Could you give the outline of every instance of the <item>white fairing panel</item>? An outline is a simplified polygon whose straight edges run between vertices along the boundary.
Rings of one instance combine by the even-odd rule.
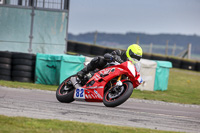
[[[135,77],[136,73],[135,74],[135,69],[134,65],[130,62],[128,62],[128,68],[134,77]]]

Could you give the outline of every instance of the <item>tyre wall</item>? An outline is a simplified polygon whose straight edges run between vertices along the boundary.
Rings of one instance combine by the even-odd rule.
[[[14,81],[29,82],[33,82],[34,80],[35,66],[35,62],[36,56],[34,54],[20,53],[13,53],[12,56],[12,64],[11,79]]]
[[[26,82],[32,82],[34,81],[35,69],[35,63],[36,57],[34,54],[20,53],[4,51],[0,51],[0,80],[4,80]]]
[[[98,56],[102,56],[106,53],[110,53],[117,49],[105,47],[97,45],[88,44],[79,42],[72,41],[68,41],[68,52],[72,52],[85,55]],[[178,68],[185,69],[189,70],[200,71],[200,62],[189,60],[182,59],[180,58],[167,56],[155,54],[152,54],[144,53],[143,56],[144,59],[156,60],[169,61],[171,62],[174,68]]]
[[[11,65],[12,57],[12,53],[5,51],[0,51],[0,80],[9,80],[7,81],[11,80]]]

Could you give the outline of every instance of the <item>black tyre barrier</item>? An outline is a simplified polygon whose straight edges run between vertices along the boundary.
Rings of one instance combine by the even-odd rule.
[[[196,65],[196,69],[194,70],[199,71],[200,71],[200,62],[197,62]]]
[[[153,60],[157,60],[166,61],[167,59],[167,57],[163,56],[151,55],[151,59]]]
[[[31,60],[25,59],[13,59],[12,62],[13,65],[22,65],[33,66],[34,64],[35,63]]]
[[[74,42],[68,42],[67,49],[68,50],[66,51],[75,52],[76,47],[76,43]]]
[[[10,70],[11,69],[11,65],[9,64],[0,64],[0,69],[5,69]]]
[[[145,54],[145,52],[142,56],[143,59],[151,59],[151,54]]]
[[[11,60],[12,54],[13,53],[6,51],[0,51],[0,80],[11,80],[11,64],[12,58]]]
[[[33,56],[32,60],[35,61],[36,61],[36,55],[33,55]]]
[[[14,81],[25,82],[32,82],[34,81],[30,78],[20,77],[12,77],[13,82]]]
[[[3,64],[1,63],[6,64],[11,64],[11,59],[10,58],[0,57],[0,63]]]
[[[92,46],[91,47],[91,53],[89,54],[94,55],[102,55],[100,56],[104,55],[105,51],[105,48],[104,47]]]
[[[26,82],[33,82],[34,77],[35,65],[36,55],[32,54],[24,53],[13,53],[12,58],[12,65],[11,78],[13,81]]]
[[[91,46],[90,45],[78,44],[77,42],[75,52],[83,54],[85,54],[89,55],[91,50]]]
[[[105,51],[104,55],[106,53],[110,53],[116,50],[117,49],[106,48]]]
[[[181,64],[181,60],[179,59],[169,57],[168,56],[167,61],[170,61],[171,62],[173,67],[176,68],[180,68]]]
[[[25,65],[14,65],[13,67],[12,65],[12,70],[22,71],[33,72],[34,71],[34,67]]]
[[[12,57],[12,53],[7,51],[0,51],[0,57],[11,58]]]
[[[12,77],[22,77],[29,78],[33,78],[33,74],[31,72],[19,71],[18,71],[14,70],[16,71],[12,71]]]
[[[0,80],[6,80],[10,81],[11,79],[11,77],[9,76],[0,75]]]
[[[33,54],[21,53],[13,53],[12,56],[13,59],[27,59],[31,60],[35,58]]]
[[[0,69],[0,73],[1,77],[2,75],[6,76],[10,76],[11,75],[11,71],[6,69]]]
[[[195,69],[196,65],[196,62],[193,62],[185,60],[181,60],[181,67],[179,68],[190,70],[195,70],[196,68]]]

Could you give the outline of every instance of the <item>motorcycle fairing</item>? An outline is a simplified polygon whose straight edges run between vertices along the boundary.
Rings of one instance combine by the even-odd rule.
[[[114,78],[121,75],[127,75],[132,83],[133,83],[134,88],[138,86],[141,82],[142,79],[141,78],[140,74],[136,72],[135,66],[129,61],[127,61],[123,63],[118,65],[113,66],[103,69],[96,73],[94,75],[84,86],[79,88],[75,90],[74,95],[74,99],[79,100],[84,100],[90,102],[102,102],[103,100],[104,92],[104,88],[108,82],[109,81]]]

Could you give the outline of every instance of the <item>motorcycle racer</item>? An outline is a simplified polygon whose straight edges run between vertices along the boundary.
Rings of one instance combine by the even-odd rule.
[[[142,48],[137,44],[133,44],[129,46],[126,51],[116,50],[110,53],[106,53],[103,57],[101,56],[96,57],[91,60],[91,62],[80,71],[77,74],[77,75],[81,81],[84,77],[84,75],[85,75],[91,71],[93,71],[97,68],[102,70],[107,63],[116,61],[120,63],[122,63],[128,60],[132,62],[135,66],[137,71],[139,72],[140,67],[140,63],[139,62],[142,57]]]

